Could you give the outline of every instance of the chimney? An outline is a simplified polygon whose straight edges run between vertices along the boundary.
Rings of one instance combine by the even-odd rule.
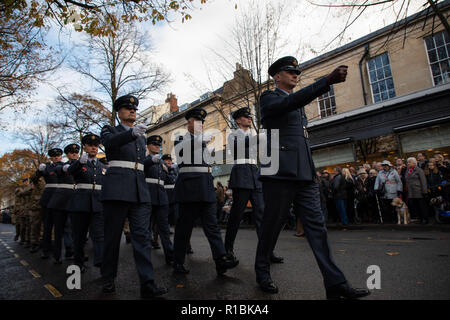
[[[178,111],[179,110],[177,102],[177,99],[175,95],[171,93],[170,92],[167,96],[167,99],[164,101],[167,103],[169,103],[170,109],[170,113],[173,113]]]

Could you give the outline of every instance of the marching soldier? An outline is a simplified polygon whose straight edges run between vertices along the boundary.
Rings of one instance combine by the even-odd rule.
[[[261,96],[260,102],[261,122],[264,128],[268,129],[268,145],[270,149],[271,138],[270,129],[279,129],[279,159],[272,159],[272,162],[279,160],[279,168],[277,173],[272,175],[261,175],[264,196],[265,208],[257,250],[255,263],[256,279],[262,290],[271,293],[278,293],[278,288],[270,277],[270,253],[276,242],[289,211],[289,207],[294,200],[299,203],[300,218],[307,238],[323,276],[327,299],[356,298],[365,296],[371,293],[365,289],[354,289],[349,286],[344,275],[332,259],[328,243],[324,217],[320,204],[320,194],[306,129],[306,118],[303,107],[321,95],[330,90],[330,85],[337,83],[344,82],[347,74],[347,66],[340,66],[327,76],[317,81],[311,85],[294,93],[300,71],[297,60],[293,57],[284,57],[273,63],[269,69],[269,74],[273,77],[276,87],[274,91],[265,91]]]
[[[174,238],[175,257],[174,272],[185,274],[190,273],[184,266],[185,257],[188,243],[190,238],[195,220],[200,216],[202,222],[202,226],[209,242],[215,262],[218,275],[224,274],[227,270],[236,267],[238,262],[227,256],[216,217],[216,199],[210,165],[206,163],[203,154],[206,148],[206,143],[210,141],[212,137],[202,133],[202,124],[207,114],[205,110],[201,108],[195,108],[187,112],[185,116],[187,122],[188,132],[184,137],[182,136],[175,142],[177,158],[179,156],[181,161],[177,161],[180,169],[175,188],[175,199],[179,204],[179,217],[176,226]],[[187,154],[190,154],[189,159]]]
[[[98,147],[100,143],[100,137],[93,134],[87,134],[82,139],[83,148],[84,152],[78,161],[74,161],[71,165],[66,164],[63,168],[68,173],[73,176],[76,188],[68,207],[71,212],[71,219],[73,232],[74,248],[74,261],[80,268],[81,272],[86,272],[84,249],[86,237],[89,229],[89,235],[92,241],[94,250],[94,266],[100,268],[102,264],[103,257],[104,235],[104,224],[102,210],[102,204],[100,200],[102,185],[102,179],[106,172],[106,166],[97,159]]]
[[[169,204],[169,225],[175,226],[179,216],[178,211],[178,204],[175,200],[175,192],[174,194],[175,183],[178,176],[179,171],[178,164],[174,163],[170,154],[165,154],[162,158],[168,169],[167,180],[164,187],[165,187],[168,196]],[[189,239],[186,252],[188,254],[193,254],[192,246]]]
[[[103,178],[101,199],[103,203],[103,207],[105,228],[104,257],[101,269],[101,273],[104,280],[103,293],[111,293],[115,291],[114,280],[117,274],[117,270],[121,237],[125,219],[128,217],[130,228],[135,261],[141,284],[141,297],[148,298],[162,295],[168,292],[166,288],[157,287],[154,281],[153,267],[151,261],[150,233],[149,228],[151,212],[150,194],[145,181],[144,164],[146,149],[145,133],[147,128],[144,124],[135,125],[138,99],[130,95],[119,97],[115,102],[113,106],[117,113],[121,123],[116,128],[108,125],[103,127],[101,134],[101,141],[105,148],[109,166],[106,174]]]
[[[30,239],[27,239],[27,229],[28,225],[27,220],[28,217],[27,210],[29,190],[30,190],[28,177],[22,180],[22,186],[16,188],[15,193],[16,196],[15,201],[16,223],[16,234],[18,228],[18,233],[20,237],[19,245],[24,245]]]
[[[65,163],[57,164],[55,171],[58,177],[58,186],[48,204],[48,208],[53,209],[53,213],[55,228],[55,237],[53,255],[55,264],[62,264],[61,256],[63,236],[64,236],[65,250],[65,257],[69,258],[73,256],[73,242],[71,229],[67,230],[68,226],[66,225],[70,225],[70,216],[69,205],[74,193],[74,185],[75,185],[73,176],[67,172],[67,168],[76,161],[77,161],[79,156],[80,146],[76,144],[70,144],[64,148],[64,152],[69,160]]]
[[[232,116],[239,128],[229,136],[227,149],[234,155],[234,164],[231,173],[229,183],[229,187],[233,192],[233,201],[229,216],[225,238],[225,247],[228,255],[234,256],[234,244],[241,220],[248,201],[251,202],[253,210],[253,220],[255,224],[258,237],[264,208],[264,203],[262,191],[262,185],[259,179],[260,171],[257,164],[257,141],[256,136],[251,135],[252,120],[250,110],[247,106],[239,109],[232,114]],[[281,263],[283,259],[275,256],[272,252],[271,261]],[[245,152],[239,152],[240,145],[245,147]]]
[[[31,192],[29,208],[30,222],[30,239],[31,247],[30,252],[34,253],[38,251],[40,246],[40,238],[42,218],[40,213],[41,207],[39,203],[44,187],[39,178],[34,175],[31,179],[31,186],[32,190]]]
[[[147,138],[147,147],[149,154],[144,163],[146,181],[149,189],[152,202],[152,210],[150,228],[150,232],[153,225],[156,225],[156,230],[161,239],[167,265],[172,265],[173,261],[173,245],[170,239],[170,231],[168,223],[169,205],[167,193],[164,188],[165,181],[167,180],[168,169],[166,165],[162,162],[159,154],[162,142],[162,138],[156,134]]]
[[[39,203],[41,207],[41,216],[44,224],[42,248],[42,259],[46,259],[49,257],[49,253],[52,247],[52,231],[54,224],[54,215],[52,209],[48,208],[48,204],[53,194],[58,186],[58,177],[55,171],[57,166],[58,165],[62,165],[62,150],[58,148],[53,148],[48,151],[48,156],[50,157],[51,163],[43,163],[39,165],[35,175],[37,179],[44,176],[45,184],[45,188],[43,192]]]

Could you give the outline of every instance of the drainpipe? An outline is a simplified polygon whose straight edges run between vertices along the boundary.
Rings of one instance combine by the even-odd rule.
[[[364,101],[364,105],[367,105],[366,91],[365,91],[363,74],[362,69],[362,63],[365,57],[368,55],[369,51],[369,44],[366,44],[364,47],[365,50],[364,53],[359,62],[359,66],[361,81],[363,96]]]

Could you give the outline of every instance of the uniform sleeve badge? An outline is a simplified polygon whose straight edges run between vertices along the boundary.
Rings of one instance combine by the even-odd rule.
[[[86,167],[82,167],[82,171],[85,172],[87,171],[87,168]]]

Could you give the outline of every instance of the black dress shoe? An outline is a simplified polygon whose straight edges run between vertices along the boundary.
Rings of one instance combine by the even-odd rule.
[[[284,263],[284,258],[282,257],[275,256],[272,252],[272,255],[270,257],[270,262],[275,263]]]
[[[366,296],[370,294],[370,291],[366,289],[362,289],[354,288],[350,287],[347,282],[340,284],[330,287],[326,289],[326,295],[327,299],[332,300],[353,299],[357,299]]]
[[[49,258],[49,254],[47,252],[43,252],[41,255],[41,259],[48,259]]]
[[[275,294],[278,293],[278,287],[274,284],[273,280],[269,278],[259,283],[259,285],[262,291],[269,293]]]
[[[186,251],[187,254],[193,254],[194,252],[191,247],[188,247]]]
[[[174,269],[174,273],[184,274],[188,274],[190,271],[183,266],[182,264],[178,264],[174,263],[173,265]]]
[[[227,250],[227,257],[234,260],[238,260],[237,259],[233,251],[234,250]]]
[[[56,265],[61,265],[62,264],[62,260],[60,258],[58,259],[55,258],[54,263]]]
[[[105,280],[104,284],[102,289],[103,293],[114,293],[115,291],[115,285],[114,280]]]
[[[154,281],[150,281],[141,286],[141,298],[145,299],[149,299],[163,295],[167,293],[168,292],[167,288],[163,287],[157,287]]]
[[[39,245],[33,245],[30,250],[30,253],[34,253],[38,251],[39,249]]]
[[[216,270],[219,276],[223,274],[229,269],[231,269],[235,267],[239,264],[239,261],[236,259],[227,255],[225,255],[217,259],[215,259],[216,266]]]

